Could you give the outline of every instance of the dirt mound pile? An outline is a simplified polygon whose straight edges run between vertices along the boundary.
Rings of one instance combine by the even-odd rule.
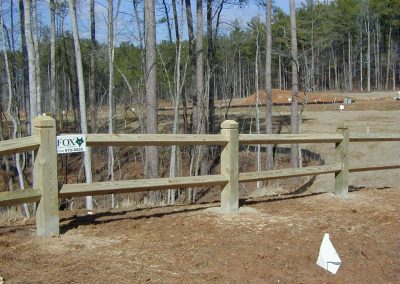
[[[314,103],[326,103],[343,102],[343,96],[339,96],[319,93],[308,93],[307,96],[307,103],[311,104]],[[284,90],[272,89],[272,98],[273,104],[290,104],[292,95],[290,90]],[[250,105],[255,105],[256,101],[256,92],[250,96],[246,98],[235,101],[235,105],[247,106]],[[258,92],[259,96],[259,102],[265,106],[267,94],[265,90],[261,90]],[[303,103],[305,98],[305,94],[299,91],[299,103]]]

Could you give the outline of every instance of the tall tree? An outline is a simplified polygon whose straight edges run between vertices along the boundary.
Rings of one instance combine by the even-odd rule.
[[[25,36],[27,48],[29,77],[29,92],[30,124],[30,131],[32,131],[33,125],[32,121],[41,111],[40,99],[40,95],[38,92],[37,84],[40,84],[36,77],[37,72],[36,71],[36,58],[34,44],[32,34],[32,24],[31,18],[32,0],[24,0],[24,8],[25,30]]]
[[[28,54],[25,35],[25,25],[24,4],[24,0],[19,0],[19,5],[20,25],[21,43],[21,47],[24,65],[23,63],[23,71],[22,75],[23,83],[23,92],[22,90],[23,95],[22,99],[23,103],[23,108],[26,114],[26,115],[30,114],[29,101],[29,72],[28,68],[29,64],[28,59]]]
[[[113,134],[115,126],[114,118],[115,114],[115,100],[113,92],[114,88],[114,26],[113,0],[108,0],[108,49],[109,87],[108,101],[109,105],[109,113],[108,132],[110,135]],[[112,146],[108,146],[108,175],[110,180],[114,182],[114,149]],[[111,196],[112,201],[111,206],[113,209],[115,206],[115,197],[113,193]]]
[[[260,46],[259,42],[260,32],[259,33],[260,27],[260,19],[258,15],[257,19],[256,34],[256,43],[255,64],[255,80],[256,98],[256,102],[255,106],[256,110],[256,134],[260,134],[260,121],[259,106],[260,102],[259,93],[259,62]],[[257,145],[256,164],[256,169],[257,171],[261,171],[261,145],[259,144]],[[263,186],[261,181],[257,181],[257,189],[259,189]]]
[[[202,0],[197,0],[196,10],[197,18],[197,24],[196,47],[196,99],[197,103],[196,116],[196,133],[206,133],[206,124],[207,112],[206,101],[204,97],[204,64],[203,35],[203,7]],[[204,160],[205,153],[204,152],[204,147],[199,147],[198,163],[201,168],[200,170],[201,174],[205,174],[207,172],[207,168],[206,164]],[[198,167],[196,165],[196,173]]]
[[[94,0],[90,0],[90,27],[91,25],[90,34],[91,38],[90,43],[90,57],[89,80],[89,89],[90,111],[90,115],[91,119],[90,120],[91,132],[95,133],[96,129],[96,121],[97,117],[96,104],[96,95],[95,64],[96,46],[95,23],[95,4]]]
[[[54,0],[50,0],[50,20],[51,18],[50,25],[50,112],[55,118],[56,110],[56,73],[55,50],[56,39],[55,24],[55,2]]]
[[[272,63],[272,20],[271,9],[272,3],[271,5],[272,0],[266,0],[266,70],[265,74],[266,94],[266,134],[273,134],[272,123]],[[266,169],[268,170],[273,169],[274,165],[273,158],[273,145],[268,143],[267,148],[267,158]],[[279,84],[281,84],[281,80],[279,80]],[[279,63],[281,62],[279,56]],[[280,77],[280,71],[279,74]]]
[[[213,17],[212,0],[207,0],[206,12],[207,22],[207,67],[208,74],[207,78],[208,86],[208,129],[209,133],[214,133],[215,129],[215,106],[214,108],[215,100],[215,71],[214,67],[215,61],[215,46],[213,28]]]
[[[69,0],[69,5],[71,18],[71,22],[74,42],[75,56],[76,65],[77,71],[78,82],[79,96],[79,104],[81,124],[81,133],[86,134],[88,133],[86,113],[86,105],[85,88],[83,71],[81,50],[80,45],[76,12],[76,0]],[[89,146],[84,154],[84,164],[86,179],[87,184],[92,182],[91,156],[91,151]],[[86,196],[86,207],[89,212],[93,210],[93,200],[92,196]]]
[[[176,40],[175,58],[174,85],[175,86],[174,91],[172,98],[174,110],[174,116],[172,132],[174,134],[178,133],[179,119],[179,114],[180,94],[182,90],[181,62],[182,52],[182,44],[181,40],[182,36],[182,26],[180,27],[177,14],[177,8],[176,1],[172,0],[172,4],[174,17],[174,21]],[[177,159],[177,151],[178,149],[176,145],[171,146],[170,171],[170,177],[176,177]],[[176,190],[172,189],[168,191],[168,204],[173,205],[175,204],[175,200]],[[184,7],[182,1],[181,4],[181,11],[180,22],[183,26],[183,9]]]
[[[295,7],[295,0],[290,0],[290,13],[291,35],[291,62],[292,68],[292,88],[291,111],[291,134],[299,134],[299,125],[298,102],[298,68],[299,66],[298,61],[297,38],[296,22]],[[292,144],[291,149],[291,166],[296,169],[299,165],[299,144]]]
[[[157,112],[158,108],[157,95],[157,80],[156,73],[157,75],[156,56],[156,34],[155,11],[155,5],[154,0],[145,0],[145,56],[146,66],[145,73],[146,95],[146,130],[148,134],[155,134],[158,130],[158,119]],[[149,178],[154,178],[159,176],[158,171],[158,148],[154,146],[147,146],[145,149],[145,175]],[[158,202],[159,200],[159,194],[155,193],[153,196],[153,201]]]
[[[185,0],[186,14],[189,45],[190,70],[190,85],[188,89],[190,100],[194,103],[193,109],[196,109],[195,89],[196,75],[196,55],[195,40],[193,23],[193,19],[190,0]],[[184,115],[184,127],[185,131],[190,131],[188,124],[187,120],[189,120],[185,110]],[[186,102],[185,97],[183,102]]]
[[[43,104],[42,99],[43,93],[42,95],[41,78],[40,53],[39,48],[39,37],[38,30],[37,7],[37,0],[31,0],[31,29],[33,42],[35,66],[35,72],[36,88],[37,96],[38,110],[39,114],[43,112]]]
[[[16,113],[16,109],[15,96],[12,81],[12,77],[9,64],[8,56],[8,52],[5,29],[3,10],[3,4],[2,0],[0,0],[0,21],[1,37],[4,49],[3,51],[6,75],[8,91],[8,100],[7,113],[11,119],[12,123],[12,138],[16,139],[19,126],[18,119]],[[24,189],[24,183],[23,174],[20,162],[20,153],[16,153],[16,166],[18,174],[18,178],[21,191]],[[25,216],[30,217],[29,211],[26,203],[23,205]],[[12,177],[9,181],[10,189],[12,189],[12,184],[13,182]],[[8,159],[6,162],[6,169],[8,172]]]

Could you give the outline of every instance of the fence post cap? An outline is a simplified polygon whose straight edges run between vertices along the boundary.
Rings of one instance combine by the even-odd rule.
[[[52,118],[48,116],[39,116],[34,119],[34,126],[36,127],[43,128],[48,128],[55,127],[55,120]]]
[[[221,128],[224,129],[238,129],[238,123],[236,121],[232,120],[225,120],[225,121],[221,123]]]

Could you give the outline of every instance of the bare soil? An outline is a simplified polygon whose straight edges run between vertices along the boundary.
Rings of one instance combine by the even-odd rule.
[[[98,212],[91,217],[80,211],[61,213],[61,236],[52,238],[40,238],[35,236],[33,220],[11,219],[2,220],[0,227],[0,274],[7,283],[203,283],[400,283],[400,244],[399,240],[400,224],[400,188],[362,190],[350,193],[346,198],[336,197],[329,193],[295,197],[277,196],[267,199],[248,199],[238,214],[220,214],[216,208],[219,204],[151,208],[126,211]],[[342,265],[335,276],[315,265],[324,232],[328,233],[342,261]]]
[[[338,198],[330,193],[333,189],[334,175],[319,175],[310,189],[300,195],[284,195],[292,190],[289,183],[271,184],[259,194],[246,194],[252,184],[241,184],[241,197],[265,195],[271,196],[244,200],[241,213],[224,215],[218,212],[217,194],[199,200],[208,202],[200,205],[105,211],[97,211],[91,217],[84,211],[61,211],[61,236],[53,238],[36,238],[34,220],[6,214],[0,214],[0,284],[2,278],[8,283],[209,283],[400,283],[400,182],[398,169],[350,174],[350,187],[359,190],[352,192],[345,198]],[[351,132],[366,132],[375,133],[400,132],[400,101],[393,100],[396,92],[363,94],[341,94],[355,99],[354,103],[345,106],[345,112],[339,112],[339,103],[313,104],[310,100],[303,114],[302,133],[334,133],[338,125],[344,122],[349,126]],[[399,142],[383,142],[379,143],[350,143],[350,166],[389,164],[398,164],[400,160]],[[324,233],[328,233],[343,262],[337,274],[333,276],[316,265],[319,247]],[[334,163],[334,145],[320,144],[301,145],[323,156],[326,164]],[[252,116],[253,108],[238,108],[230,113],[229,119],[246,118]],[[141,168],[132,163],[130,167],[120,179],[141,178]],[[274,107],[274,116],[288,116],[290,109],[286,107]],[[96,157],[95,170],[99,175],[99,180],[103,180],[104,165]],[[253,166],[250,158],[241,162],[242,171],[251,170]],[[326,93],[323,100],[329,102],[339,94]],[[68,176],[67,181],[71,183],[77,182],[76,177]],[[135,123],[132,117],[132,122],[128,121],[128,130]],[[287,126],[283,126],[282,134],[288,131]],[[287,102],[288,94],[280,100]],[[74,170],[79,173],[78,165]]]
[[[298,98],[298,102],[301,103],[306,102],[310,104],[315,103],[319,104],[324,103],[330,103],[343,102],[344,96],[341,94],[330,92],[320,93],[318,92],[306,94],[299,92]],[[291,100],[292,94],[291,90],[284,90],[272,89],[272,102],[275,104],[290,104]],[[255,105],[257,97],[256,92],[250,96],[246,98],[233,100],[232,105],[239,106],[237,105],[246,106],[251,106]],[[258,92],[259,102],[265,105],[267,96],[265,90],[261,90]]]

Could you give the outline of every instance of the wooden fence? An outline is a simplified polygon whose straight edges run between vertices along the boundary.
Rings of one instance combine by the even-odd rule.
[[[221,186],[221,209],[227,212],[233,212],[239,210],[239,183],[273,179],[335,173],[335,194],[341,196],[347,195],[348,189],[348,177],[350,172],[391,169],[400,168],[400,165],[384,165],[365,167],[349,168],[348,151],[350,142],[400,141],[400,134],[350,134],[348,129],[344,126],[338,127],[337,133],[333,134],[238,134],[238,124],[234,121],[228,120],[221,123],[221,134],[206,135],[170,134],[141,135],[131,134],[87,134],[87,146],[150,146],[193,145],[220,145],[223,149],[221,155],[221,173],[217,175],[196,176],[101,182],[78,184],[65,184],[58,192],[57,179],[56,133],[55,122],[52,118],[44,116],[35,119],[33,136],[0,142],[0,155],[8,155],[28,151],[35,151],[35,157],[33,171],[33,188],[17,191],[0,193],[0,206],[5,206],[33,202],[38,202],[36,216],[37,232],[38,236],[51,236],[59,234],[59,219],[58,212],[59,198],[117,193],[135,192],[204,186]],[[252,144],[292,144],[295,143],[335,143],[335,164],[254,172],[239,173],[239,145]]]

